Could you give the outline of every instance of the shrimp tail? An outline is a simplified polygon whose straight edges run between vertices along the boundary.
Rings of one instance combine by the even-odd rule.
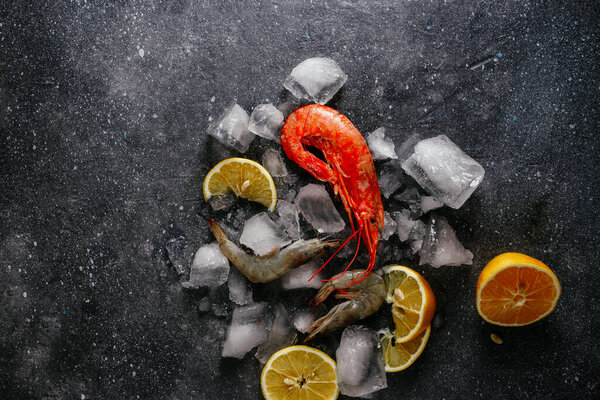
[[[314,308],[320,304],[328,298],[330,294],[334,291],[334,289],[333,285],[329,284],[324,284],[318,291],[317,293],[309,303],[310,309]]]
[[[220,245],[225,243],[229,240],[225,232],[221,226],[214,219],[210,218],[208,220],[210,228],[217,241]]]
[[[348,301],[337,305],[330,310],[328,314],[318,319],[308,328],[304,331],[311,333],[304,339],[304,343],[308,342],[318,335],[325,332],[334,330],[347,324],[350,321],[345,321],[345,317],[349,312],[352,307],[352,303]]]

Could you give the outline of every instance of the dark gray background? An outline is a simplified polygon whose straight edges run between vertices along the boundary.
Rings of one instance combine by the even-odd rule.
[[[0,10],[0,397],[8,399],[149,399],[260,398],[259,365],[251,353],[240,362],[220,359],[220,344],[229,319],[197,312],[198,293],[184,293],[163,249],[168,238],[185,235],[191,252],[212,239],[202,215],[201,179],[215,162],[233,154],[205,134],[210,115],[214,117],[234,98],[248,111],[261,102],[282,98],[282,80],[304,58],[320,55],[334,58],[349,75],[347,84],[331,103],[366,133],[384,124],[397,144],[416,131],[427,135],[446,134],[487,169],[485,180],[461,210],[442,210],[475,257],[473,266],[418,269],[431,281],[440,303],[441,327],[434,330],[424,355],[406,372],[388,375],[388,388],[376,396],[382,399],[478,398],[495,399],[598,398],[600,386],[598,266],[599,78],[598,2],[458,1],[170,1],[3,1]],[[541,259],[553,268],[563,285],[563,295],[554,314],[539,323],[519,329],[496,328],[483,322],[474,308],[475,285],[480,270],[491,257],[505,251],[521,251]],[[470,70],[466,66],[500,52],[504,57],[484,69]],[[332,353],[340,334],[314,344]],[[247,156],[257,159],[268,144],[258,139]],[[505,344],[498,346],[489,339],[493,331],[503,336]]]

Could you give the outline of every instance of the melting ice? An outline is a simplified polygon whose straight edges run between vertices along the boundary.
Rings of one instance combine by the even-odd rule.
[[[398,158],[395,152],[395,147],[393,142],[389,139],[385,137],[385,127],[381,127],[370,133],[367,137],[367,143],[371,153],[373,159],[375,160],[394,159]]]
[[[255,135],[248,130],[249,117],[246,111],[236,103],[232,103],[220,116],[211,123],[207,129],[208,133],[227,146],[231,147],[242,153],[247,151],[251,142],[255,139]]]
[[[348,396],[357,397],[361,397],[377,391],[386,388],[387,384],[384,360],[379,338],[377,334],[362,326],[351,325],[344,330],[339,347],[336,351],[336,356],[338,379],[341,393]]]
[[[284,82],[284,87],[290,91],[295,97],[307,99],[318,104],[325,104],[331,99],[344,84],[348,77],[333,59],[317,57],[304,60],[294,68]]]
[[[230,268],[228,259],[222,253],[217,242],[215,242],[199,248],[195,255],[191,265],[189,281],[181,283],[184,288],[198,288],[201,286],[207,286],[209,287],[221,285],[227,280]]]
[[[292,345],[297,341],[297,334],[292,326],[287,310],[281,303],[275,308],[274,315],[274,320],[272,326],[269,331],[266,341],[259,345],[255,357],[264,365],[272,355],[279,350]]]
[[[422,246],[420,256],[420,265],[429,264],[434,267],[438,268],[443,265],[452,266],[464,265],[472,265],[473,254],[460,243],[454,231],[445,218],[438,216],[432,216],[427,226],[426,233]]]
[[[292,242],[284,231],[276,223],[271,220],[266,212],[261,212],[247,220],[244,226],[242,234],[240,238],[240,243],[250,248],[258,255],[265,255],[277,247],[283,247]]]
[[[443,203],[455,209],[460,208],[481,182],[484,176],[484,169],[479,163],[467,155],[444,134],[436,137],[422,140],[415,145],[412,153],[402,164],[403,169],[419,183],[423,189]]]
[[[281,284],[284,289],[311,288],[319,289],[322,285],[322,281],[323,277],[320,273],[316,275],[309,281],[309,280],[321,265],[321,262],[314,260],[293,269],[281,278]]]
[[[284,121],[284,117],[281,111],[276,108],[273,104],[268,103],[256,106],[251,114],[248,126],[249,131],[259,136],[272,140],[277,140],[280,135],[280,129],[282,126]]]
[[[280,153],[278,150],[273,149],[269,149],[265,151],[262,157],[262,164],[272,177],[279,177],[286,176],[288,173]]]
[[[222,357],[242,358],[249,351],[267,340],[268,332],[272,317],[269,313],[267,302],[261,302],[237,308],[233,312],[232,319],[227,331],[225,340],[222,351]]]
[[[294,202],[300,209],[306,218],[319,233],[332,233],[339,232],[344,229],[345,223],[338,212],[324,186],[315,184],[309,184],[301,188]]]

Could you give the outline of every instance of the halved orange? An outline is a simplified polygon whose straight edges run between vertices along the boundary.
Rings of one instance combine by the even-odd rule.
[[[417,272],[407,267],[398,265],[385,267],[383,277],[387,290],[386,300],[392,303],[392,314],[395,325],[395,341],[399,343],[407,342],[414,339],[427,329],[430,324],[435,312],[436,302],[432,289],[424,277]]]
[[[493,324],[503,326],[521,326],[533,323],[545,317],[554,310],[561,294],[561,287],[557,277],[548,266],[536,259],[520,253],[503,253],[490,261],[482,271],[479,277],[477,285],[476,304],[478,312],[484,320]]]

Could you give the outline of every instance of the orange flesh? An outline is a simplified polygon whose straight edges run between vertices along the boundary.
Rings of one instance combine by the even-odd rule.
[[[480,310],[489,320],[510,325],[531,323],[547,313],[554,307],[558,293],[553,280],[548,274],[533,267],[527,266],[514,266],[500,271],[481,289],[480,298]]]

